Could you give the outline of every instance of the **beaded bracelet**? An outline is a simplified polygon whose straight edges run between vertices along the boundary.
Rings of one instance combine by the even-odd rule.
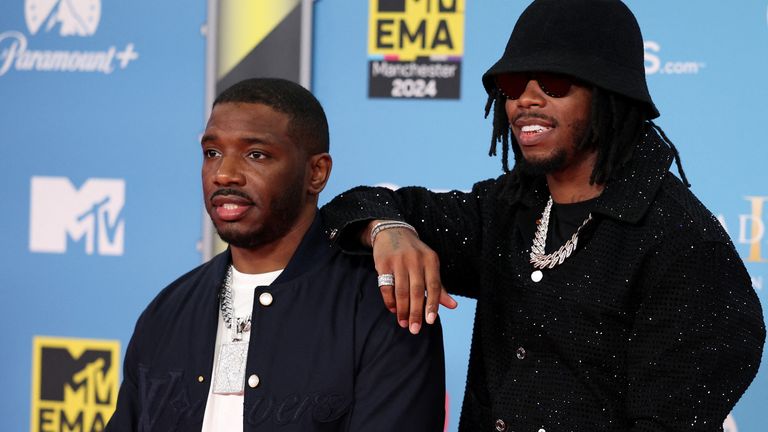
[[[415,228],[411,225],[405,222],[397,221],[384,221],[375,224],[371,231],[370,238],[370,243],[372,248],[376,237],[381,231],[389,229],[400,228],[407,229],[411,231],[418,237],[418,233]]]

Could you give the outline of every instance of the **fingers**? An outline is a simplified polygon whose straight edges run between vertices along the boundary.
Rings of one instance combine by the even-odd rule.
[[[442,285],[440,277],[439,260],[437,256],[433,251],[429,250],[430,254],[427,254],[424,260],[424,278],[426,286],[426,305],[425,310],[427,324],[433,324],[436,320],[439,307],[439,301],[441,294],[444,289]]]
[[[408,230],[391,229],[380,232],[373,247],[375,266],[379,275],[390,274],[394,275],[394,286],[379,283],[384,304],[389,311],[395,313],[399,325],[414,334],[419,333],[424,321],[432,325],[437,319],[438,308],[441,304],[452,309],[456,307],[456,302],[447,294],[440,280],[440,266],[437,254]]]
[[[391,313],[396,313],[396,304],[394,292],[394,287],[391,285],[380,285],[380,289],[385,306]]]
[[[416,268],[411,270],[413,277],[409,277],[410,281],[409,291],[410,295],[409,314],[409,331],[413,334],[418,334],[421,328],[424,311],[425,288],[424,277],[419,268]]]
[[[409,276],[407,271],[399,270],[396,273],[394,291],[395,289],[396,309],[396,314],[399,325],[404,328],[408,327],[409,305],[410,294],[409,291]]]
[[[441,293],[440,296],[440,304],[450,309],[455,309],[458,305],[457,301],[450,296],[447,291],[443,288]]]

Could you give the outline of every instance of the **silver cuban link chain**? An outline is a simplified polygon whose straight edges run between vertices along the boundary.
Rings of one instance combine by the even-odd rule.
[[[250,331],[252,318],[250,314],[244,318],[239,318],[235,317],[233,302],[233,292],[231,286],[233,272],[231,264],[228,269],[220,295],[220,308],[222,315],[222,319],[231,333],[232,341],[241,341],[243,338],[243,333]],[[236,323],[233,329],[233,321]]]
[[[541,217],[534,237],[530,255],[530,261],[536,269],[551,269],[560,264],[572,254],[576,248],[578,243],[578,236],[580,232],[592,219],[591,212],[569,240],[556,251],[550,254],[545,254],[545,247],[551,210],[553,203],[552,197],[550,196]]]

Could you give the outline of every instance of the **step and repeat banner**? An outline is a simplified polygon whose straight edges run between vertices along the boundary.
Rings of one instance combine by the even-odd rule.
[[[2,194],[0,268],[2,347],[0,431],[100,431],[111,414],[121,376],[122,359],[137,316],[161,288],[211,255],[217,248],[201,202],[199,139],[213,95],[231,83],[248,76],[284,76],[311,87],[329,115],[334,170],[321,202],[357,184],[422,185],[436,190],[469,189],[474,182],[501,174],[501,161],[487,156],[492,124],[482,116],[486,98],[479,77],[500,56],[514,23],[528,1],[499,0],[235,1],[4,0],[0,6],[0,109]],[[627,0],[643,28],[647,79],[661,116],[658,122],[678,147],[694,192],[721,219],[745,262],[762,303],[768,305],[768,145],[761,126],[768,116],[768,0],[718,1]],[[456,431],[461,406],[474,311],[473,301],[460,298],[459,310],[442,312],[446,348],[448,431]],[[768,426],[768,375],[765,365],[724,426],[728,432],[763,432]]]
[[[7,157],[0,158],[2,246],[0,252],[0,288],[5,299],[0,306],[1,350],[0,381],[5,389],[0,397],[0,431],[99,431],[112,414],[121,377],[122,358],[138,314],[161,288],[201,261],[200,148],[199,139],[204,123],[206,0],[137,1],[89,0],[3,0],[0,4],[0,125],[2,148]]]

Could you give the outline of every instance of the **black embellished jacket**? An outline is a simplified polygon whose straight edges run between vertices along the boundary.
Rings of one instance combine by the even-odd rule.
[[[475,184],[471,192],[434,193],[422,188],[383,189],[355,188],[337,197],[323,209],[344,248],[354,239],[352,224],[373,218],[406,220],[416,227],[422,239],[439,253],[443,282],[450,292],[477,299],[468,375],[459,428],[462,432],[493,431],[633,431],[721,431],[724,419],[754,378],[760,362],[765,333],[762,310],[745,267],[719,222],[669,170],[673,158],[670,148],[651,131],[617,179],[609,182],[594,204],[593,221],[588,224],[575,253],[561,265],[545,271],[539,283],[532,281],[529,257],[534,231],[532,214],[541,214],[549,194],[543,177],[523,183],[510,174]]]
[[[443,431],[445,405],[444,368],[441,327],[437,326],[416,338],[399,326],[383,305],[370,258],[348,256],[331,245],[318,216],[283,272],[273,284],[256,288],[255,299],[265,292],[270,292],[274,300],[268,307],[255,302],[245,377],[255,374],[261,379],[256,387],[245,386],[243,431],[317,432],[324,431]],[[106,427],[106,431],[200,431],[211,381],[219,308],[218,294],[231,259],[228,250],[175,281],[160,293],[140,316],[126,353],[123,382],[120,388],[116,411]]]

